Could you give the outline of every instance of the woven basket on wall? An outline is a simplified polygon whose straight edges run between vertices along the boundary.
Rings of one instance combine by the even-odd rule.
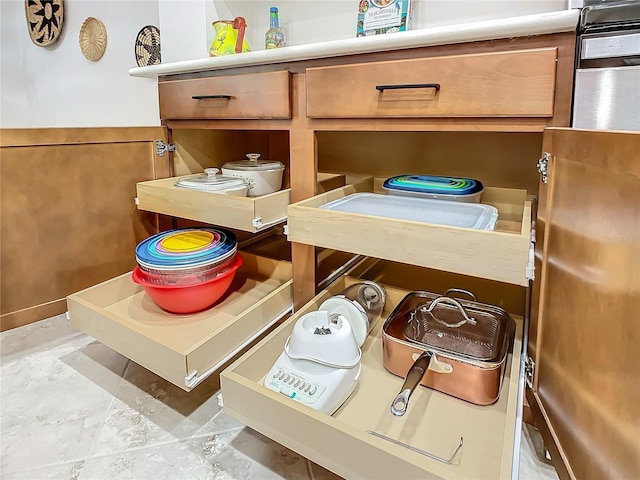
[[[107,44],[107,33],[104,24],[99,20],[93,17],[88,17],[83,24],[80,30],[79,39],[80,48],[86,59],[93,61],[98,61],[104,54]]]
[[[152,25],[147,25],[140,30],[136,38],[135,47],[135,52],[136,62],[138,66],[142,67],[161,63],[160,32],[158,28]]]
[[[35,45],[43,47],[49,46],[57,41],[62,31],[64,15],[63,0],[25,0],[25,11],[28,29],[31,40]]]

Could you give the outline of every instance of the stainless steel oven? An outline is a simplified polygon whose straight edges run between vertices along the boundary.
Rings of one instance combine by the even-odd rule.
[[[577,128],[640,131],[640,0],[616,1],[618,2],[587,0],[581,12],[576,63],[572,126]]]

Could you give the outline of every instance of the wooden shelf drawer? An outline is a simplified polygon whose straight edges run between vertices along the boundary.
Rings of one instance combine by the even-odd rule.
[[[141,287],[133,282],[129,273],[71,295],[67,299],[70,321],[73,326],[132,360],[187,391],[194,387],[277,321],[292,310],[292,279],[291,264],[241,252],[244,262],[225,297],[211,308],[195,314],[181,315],[166,312],[153,303]]]
[[[280,354],[298,318],[309,311],[316,310],[325,299],[340,292],[346,285],[356,282],[357,278],[343,277],[322,292],[253,348],[221,373],[221,384],[225,411],[265,435],[345,478],[352,479],[432,478],[453,479],[484,478],[511,478],[517,433],[516,429],[519,391],[519,368],[521,360],[522,318],[513,315],[517,328],[513,349],[507,358],[506,371],[499,400],[491,406],[477,406],[419,386],[414,393],[405,416],[396,418],[389,411],[390,402],[400,390],[404,380],[386,371],[383,365],[381,330],[383,319],[377,322],[362,348],[362,371],[357,389],[340,409],[330,417],[264,387],[263,379]],[[450,466],[367,433],[369,429],[441,457],[450,457],[463,436],[464,444]],[[388,296],[384,316],[388,315],[408,291],[385,285]]]
[[[528,286],[527,269],[530,261],[531,209],[532,203],[525,190],[488,187],[484,190],[481,202],[497,207],[499,215],[495,231],[485,231],[445,226],[359,214],[326,210],[319,207],[334,200],[359,192],[372,192],[381,193],[381,179],[370,178],[353,185],[348,185],[290,205],[287,209],[288,239],[293,242],[317,246],[446,271],[524,286]]]
[[[138,209],[244,231],[255,233],[285,221],[287,213],[287,207],[290,203],[290,189],[285,189],[258,197],[241,197],[194,190],[174,186],[179,176],[137,183],[137,202]],[[337,174],[318,174],[318,186],[321,191],[345,184],[345,176]]]
[[[139,209],[172,216],[250,232],[257,232],[286,220],[286,209],[290,202],[290,189],[285,189],[266,195],[258,197],[242,197],[201,191],[183,188],[174,186],[178,177],[161,179],[137,183],[137,201]]]
[[[307,116],[315,118],[433,117],[553,117],[557,51],[554,47],[530,50],[437,57],[312,68],[306,70],[307,94]],[[440,87],[416,87],[436,84]]]
[[[166,119],[291,119],[290,84],[290,73],[286,71],[273,72],[256,73],[195,79],[166,81],[159,82],[159,92],[160,118]]]

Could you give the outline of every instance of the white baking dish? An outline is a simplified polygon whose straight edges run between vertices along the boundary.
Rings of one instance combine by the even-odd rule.
[[[281,162],[275,161],[258,160],[261,154],[247,154],[248,160],[225,163],[222,167],[222,171],[223,175],[243,178],[249,183],[249,189],[247,195],[250,197],[262,196],[280,190],[283,178],[284,166]]]
[[[228,176],[218,174],[219,169],[215,168],[206,168],[202,174],[183,177],[177,180],[175,184],[178,187],[186,188],[229,195],[240,196],[247,196],[248,188],[248,182],[244,179]]]

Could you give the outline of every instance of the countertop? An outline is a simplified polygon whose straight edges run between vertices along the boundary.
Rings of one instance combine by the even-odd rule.
[[[261,65],[374,52],[438,45],[507,38],[575,31],[579,17],[579,8],[538,14],[428,28],[366,37],[360,37],[299,45],[270,50],[260,50],[240,54],[181,61],[144,67],[137,67],[129,70],[129,75],[136,77],[154,78],[165,75],[216,70],[245,66]]]

